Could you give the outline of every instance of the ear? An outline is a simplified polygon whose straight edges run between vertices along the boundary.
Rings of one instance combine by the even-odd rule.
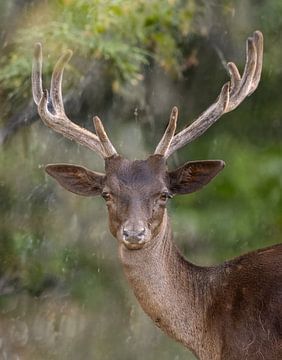
[[[104,181],[105,175],[100,173],[94,172],[83,167],[75,165],[65,164],[50,164],[45,167],[45,171],[51,176],[57,180],[61,186],[73,193],[84,196],[93,196],[101,194]]]
[[[197,161],[189,162],[185,164],[181,167],[169,173],[170,189],[173,194],[186,194],[194,192],[200,190],[203,186],[207,184],[223,169],[225,165],[224,161],[218,160],[211,160],[209,161]]]

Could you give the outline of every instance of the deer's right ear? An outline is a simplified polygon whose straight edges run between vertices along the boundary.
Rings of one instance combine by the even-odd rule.
[[[67,164],[50,164],[45,167],[45,171],[51,176],[57,180],[61,186],[73,193],[84,196],[93,196],[101,194],[104,183],[105,175],[100,173],[95,172],[80,166]]]

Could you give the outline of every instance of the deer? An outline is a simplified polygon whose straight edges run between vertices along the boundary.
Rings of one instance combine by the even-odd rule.
[[[61,88],[64,69],[72,55],[70,49],[60,57],[54,68],[49,93],[42,85],[42,47],[40,43],[36,44],[32,69],[32,90],[38,113],[44,124],[69,139],[96,152],[105,162],[105,172],[101,173],[73,164],[48,164],[44,170],[67,190],[80,196],[102,196],[107,206],[110,232],[117,240],[119,257],[127,280],[143,310],[161,330],[190,350],[199,360],[254,360],[258,359],[273,360],[282,359],[282,244],[252,251],[218,265],[210,266],[195,265],[184,258],[174,241],[171,224],[167,209],[168,202],[173,196],[189,194],[199,190],[210,182],[226,165],[222,160],[190,161],[172,171],[168,169],[167,160],[176,151],[199,137],[224,114],[235,109],[256,90],[261,78],[263,55],[263,35],[259,30],[246,40],[246,60],[242,76],[234,62],[227,63],[230,80],[224,84],[216,101],[192,123],[176,134],[178,108],[173,106],[167,127],[153,154],[144,160],[129,160],[118,153],[111,142],[99,117],[93,117],[95,133],[79,126],[70,120],[65,113]]]

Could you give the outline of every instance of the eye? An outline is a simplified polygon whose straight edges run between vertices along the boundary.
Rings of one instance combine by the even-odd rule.
[[[162,201],[167,201],[168,199],[173,197],[172,194],[167,191],[163,191],[160,195],[159,199]]]
[[[105,192],[102,192],[101,196],[103,197],[105,201],[109,201],[111,198],[111,194],[109,192],[103,191]]]

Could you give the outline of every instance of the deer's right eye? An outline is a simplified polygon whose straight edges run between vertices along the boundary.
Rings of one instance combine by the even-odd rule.
[[[102,197],[106,200],[104,201],[109,201],[111,198],[111,194],[108,192],[102,192],[101,196],[102,194]]]

